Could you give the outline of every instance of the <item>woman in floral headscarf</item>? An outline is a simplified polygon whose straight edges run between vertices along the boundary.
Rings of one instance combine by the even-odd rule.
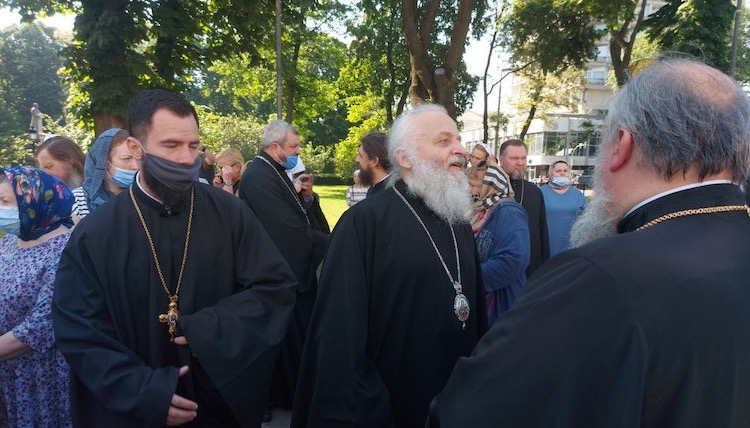
[[[50,307],[54,281],[59,260],[70,233],[73,198],[71,191],[58,179],[39,170],[23,167],[0,169],[0,226],[9,234],[0,239],[0,390],[7,409],[7,424],[12,427],[71,427],[68,388],[68,366],[55,346]]]
[[[530,257],[530,241],[527,214],[521,205],[513,199],[513,192],[508,175],[494,163],[486,166],[469,168],[467,172],[471,191],[474,201],[474,210],[470,221],[477,245],[486,295],[488,320],[490,324],[504,312],[509,309],[525,284],[527,278],[525,273]]]

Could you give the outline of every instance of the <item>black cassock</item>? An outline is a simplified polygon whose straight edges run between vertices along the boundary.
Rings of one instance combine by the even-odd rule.
[[[72,368],[72,399],[74,425],[80,427],[164,427],[172,395],[176,393],[199,402],[199,419],[238,420],[243,427],[258,427],[263,417],[271,369],[294,301],[292,272],[256,218],[239,199],[206,185],[197,184],[187,260],[179,294],[179,335],[185,335],[190,349],[170,343],[166,325],[159,322],[158,315],[167,312],[168,297],[160,282],[149,245],[128,191],[122,193],[87,217],[75,228],[61,259],[55,285],[53,315],[57,344]],[[134,185],[133,190],[151,234],[166,281],[173,293],[182,261],[189,209],[189,200],[169,212]],[[178,366],[190,364],[190,373],[178,380]]]
[[[296,290],[296,302],[281,349],[278,363],[274,371],[271,390],[271,400],[282,407],[291,408],[305,339],[317,291],[317,281],[316,270],[322,260],[328,240],[328,234],[321,230],[320,221],[314,213],[303,211],[303,202],[299,194],[295,194],[292,183],[281,166],[262,150],[259,155],[247,169],[240,183],[239,195],[254,212],[290,266],[298,282]],[[318,203],[317,208],[318,214],[323,215]]]
[[[334,230],[322,272],[318,296],[306,344],[292,421],[292,427],[387,427],[418,427],[424,424],[430,400],[443,387],[457,359],[468,354],[486,328],[485,299],[472,231],[467,223],[454,227],[459,249],[463,292],[470,302],[471,312],[464,330],[453,310],[455,291],[426,233],[413,214],[393,190],[389,188],[371,198],[367,198],[344,213]],[[440,219],[419,200],[409,194],[403,182],[399,181],[396,186],[412,205],[432,235],[452,275],[456,278],[455,249],[448,224]]]
[[[375,195],[376,194],[381,192],[387,188],[388,176],[385,177],[385,178],[369,187],[367,193],[366,197],[371,197]]]
[[[529,264],[526,270],[527,278],[530,278],[532,274],[544,262],[549,259],[549,239],[544,200],[541,192],[537,186],[532,183],[525,180],[511,180],[515,200],[520,203],[526,211],[528,216],[531,247],[530,258]]]
[[[538,270],[512,308],[501,317],[483,338],[470,358],[459,361],[446,387],[432,405],[430,427],[491,427],[627,428],[750,427],[750,276],[750,220],[744,211],[678,217],[637,232],[639,227],[665,214],[696,208],[745,204],[739,188],[728,183],[685,190],[658,199],[637,209],[620,223],[619,234],[561,254]]]

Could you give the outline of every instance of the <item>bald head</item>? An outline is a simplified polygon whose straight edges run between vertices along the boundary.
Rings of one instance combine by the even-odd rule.
[[[612,142],[618,129],[624,128],[631,132],[634,143],[641,151],[643,164],[650,167],[667,181],[676,174],[685,174],[690,168],[696,168],[699,179],[721,173],[729,173],[737,183],[745,179],[750,161],[750,103],[746,95],[735,81],[716,69],[694,61],[680,60],[659,60],[642,71],[623,87],[611,102],[609,114],[605,122],[606,134],[602,141],[603,147]]]

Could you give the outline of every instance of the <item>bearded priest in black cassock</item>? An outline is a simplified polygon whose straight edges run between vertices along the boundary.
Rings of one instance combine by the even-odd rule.
[[[294,299],[292,273],[256,218],[237,197],[196,182],[200,166],[197,116],[189,103],[165,91],[146,91],[132,100],[128,110],[131,137],[126,141],[130,152],[144,163],[131,188],[106,203],[77,226],[61,258],[55,286],[53,315],[57,344],[72,368],[71,401],[75,427],[162,427],[166,425],[240,427],[259,427],[263,416],[270,374]]]
[[[446,387],[433,403],[429,427],[442,427],[677,428],[750,427],[750,269],[750,217],[738,185],[747,174],[750,149],[750,102],[741,87],[717,70],[698,62],[660,59],[628,81],[611,102],[595,170],[594,195],[574,227],[570,242],[577,248],[554,257],[536,272],[511,310],[502,316],[478,345],[472,356],[458,363]]]
[[[395,176],[403,179],[371,198],[366,199],[345,213],[334,230],[322,272],[318,295],[305,348],[292,421],[292,427],[418,427],[424,424],[430,400],[444,385],[457,359],[468,354],[486,327],[484,292],[472,231],[464,216],[471,208],[467,179],[463,171],[465,155],[455,123],[441,106],[423,105],[402,115],[393,125],[390,135],[390,150]]]

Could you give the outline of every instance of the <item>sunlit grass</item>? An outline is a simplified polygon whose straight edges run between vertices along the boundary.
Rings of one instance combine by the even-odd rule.
[[[345,199],[348,186],[344,185],[315,185],[314,190],[320,197],[321,208],[331,228],[333,228],[341,216],[348,208]]]

